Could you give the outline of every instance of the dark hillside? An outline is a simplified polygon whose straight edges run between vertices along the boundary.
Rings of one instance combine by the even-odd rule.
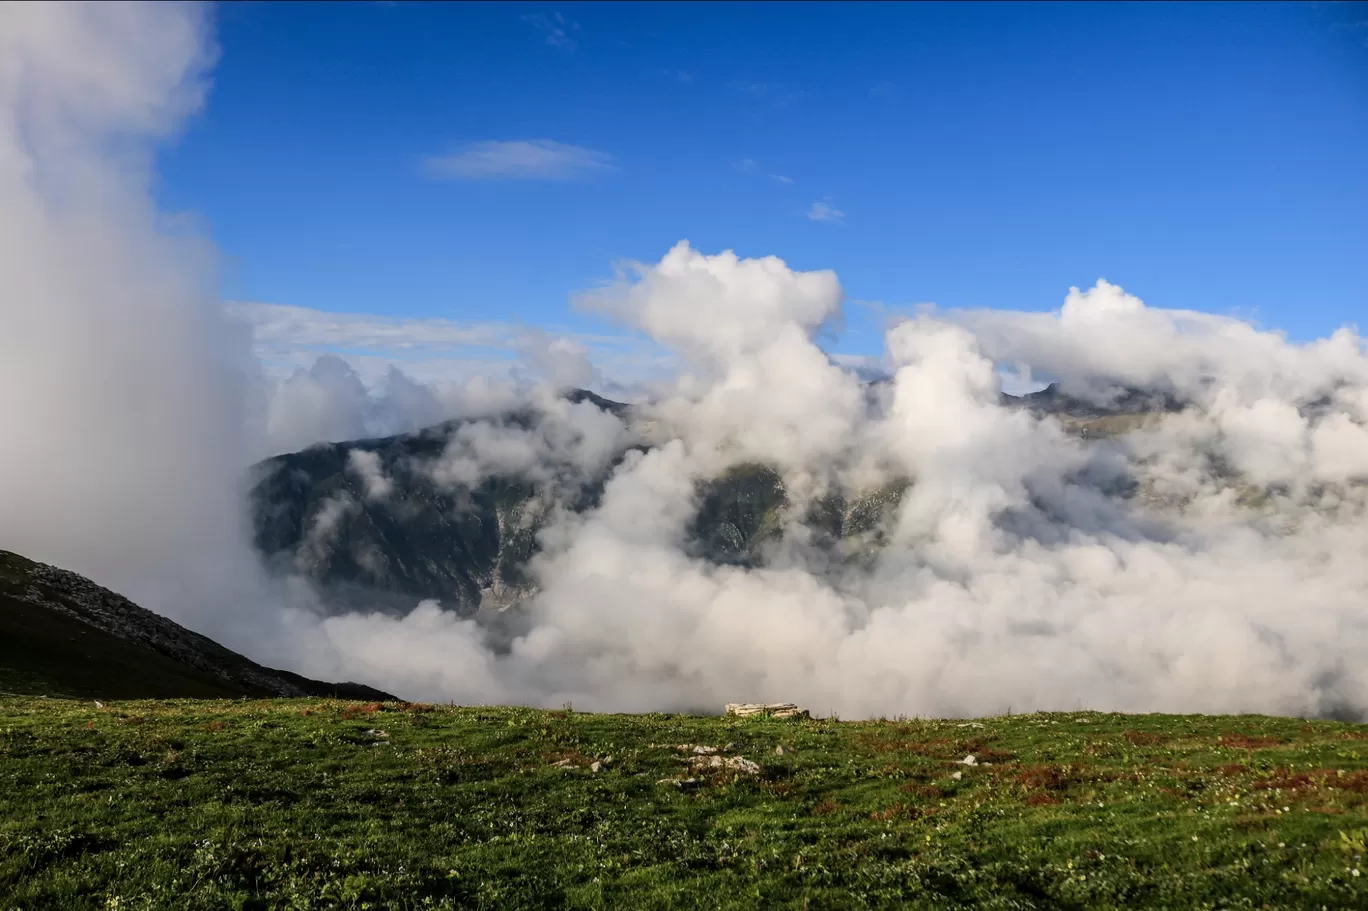
[[[381,691],[358,684],[328,684],[259,665],[76,574],[0,550],[0,693],[115,699],[140,698],[202,698],[286,696],[335,696],[363,699],[393,699]]]

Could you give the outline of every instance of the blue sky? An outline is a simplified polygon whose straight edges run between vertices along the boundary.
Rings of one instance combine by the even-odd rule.
[[[218,8],[219,59],[206,109],[160,160],[158,192],[163,206],[200,215],[223,255],[224,297],[356,314],[466,321],[511,320],[592,332],[603,324],[570,310],[569,295],[609,276],[618,259],[657,260],[681,238],[703,251],[780,256],[796,269],[835,268],[853,301],[1040,310],[1057,309],[1069,287],[1107,278],[1154,305],[1251,315],[1300,339],[1321,336],[1350,321],[1368,328],[1368,11],[1363,4],[511,4],[241,4]],[[880,347],[877,310],[855,304],[834,350],[874,354]]]

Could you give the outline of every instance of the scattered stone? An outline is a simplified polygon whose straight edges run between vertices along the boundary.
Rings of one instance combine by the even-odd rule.
[[[956,771],[950,776],[955,780],[961,780],[963,776],[963,771]]]
[[[759,764],[742,757],[725,757],[717,755],[709,755],[707,756],[697,756],[690,760],[691,767],[698,769],[731,769],[747,774],[758,774],[761,770]]]
[[[694,788],[700,784],[699,779],[691,777],[683,779],[667,778],[658,780],[656,784],[660,785],[671,786],[682,790]]]
[[[556,768],[571,769],[576,768],[571,759],[567,758],[550,764]]]
[[[368,729],[362,732],[362,735],[375,738],[386,738],[389,736],[386,731],[375,729]]]
[[[763,716],[779,719],[792,718],[810,718],[809,712],[792,703],[777,703],[767,704],[745,703],[732,703],[726,705],[726,714],[740,717]]]
[[[680,752],[691,753],[702,755],[710,755],[718,752],[718,748],[713,746],[686,744],[680,744],[677,748]]]
[[[94,704],[98,709],[102,709],[106,706],[102,701],[98,700],[94,700]]]
[[[785,755],[788,751],[781,745],[776,746],[774,751],[776,755]]]
[[[956,726],[963,728],[966,727],[982,728],[985,726],[981,723],[975,722],[969,722],[965,723],[962,723]]]
[[[969,754],[963,759],[958,761],[959,764],[969,766],[973,766],[977,764],[976,758],[973,754]]]
[[[596,773],[600,772],[603,767],[603,763],[600,761],[596,761],[590,764],[590,768],[591,772]]]

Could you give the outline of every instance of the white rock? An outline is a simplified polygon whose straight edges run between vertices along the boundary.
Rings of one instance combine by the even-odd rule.
[[[757,715],[778,718],[809,718],[809,712],[792,703],[776,703],[768,704],[746,703],[732,703],[726,705],[726,714],[741,717],[748,717]]]
[[[969,754],[963,759],[958,761],[959,763],[968,766],[973,766],[977,764],[976,758],[973,754]]]
[[[717,755],[697,756],[690,761],[692,767],[698,769],[706,768],[721,769],[732,769],[747,774],[758,774],[761,770],[759,764],[742,757],[725,757]]]
[[[596,761],[590,764],[590,770],[595,773],[600,772],[603,767],[602,762]]]

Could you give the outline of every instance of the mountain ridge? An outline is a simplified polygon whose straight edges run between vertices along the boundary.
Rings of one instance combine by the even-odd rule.
[[[251,505],[256,547],[275,571],[304,576],[339,609],[378,609],[400,616],[422,600],[435,600],[465,616],[504,610],[534,592],[527,565],[537,550],[536,533],[554,507],[578,512],[594,506],[611,471],[630,450],[650,447],[645,434],[627,441],[597,476],[576,485],[537,483],[513,472],[488,474],[472,485],[440,483],[431,469],[463,426],[483,421],[522,431],[536,431],[546,412],[527,406],[492,416],[451,420],[406,434],[318,445],[259,462]],[[716,564],[761,565],[767,547],[782,534],[781,514],[790,502],[781,479],[770,466],[746,463],[700,484],[698,513],[690,527],[691,553]],[[882,545],[882,531],[909,485],[898,481],[867,491],[834,491],[814,502],[801,519],[837,564],[866,559]],[[1069,431],[1083,437],[1111,435],[1133,429],[1152,415],[1181,407],[1170,397],[1127,388],[1111,389],[1102,404],[1065,394],[1054,384],[1023,396],[1002,395],[1003,405],[1054,417]],[[631,425],[643,407],[609,400],[588,390],[574,389],[562,395],[571,404],[589,403]],[[359,453],[385,481],[386,496],[374,498],[354,459]]]

